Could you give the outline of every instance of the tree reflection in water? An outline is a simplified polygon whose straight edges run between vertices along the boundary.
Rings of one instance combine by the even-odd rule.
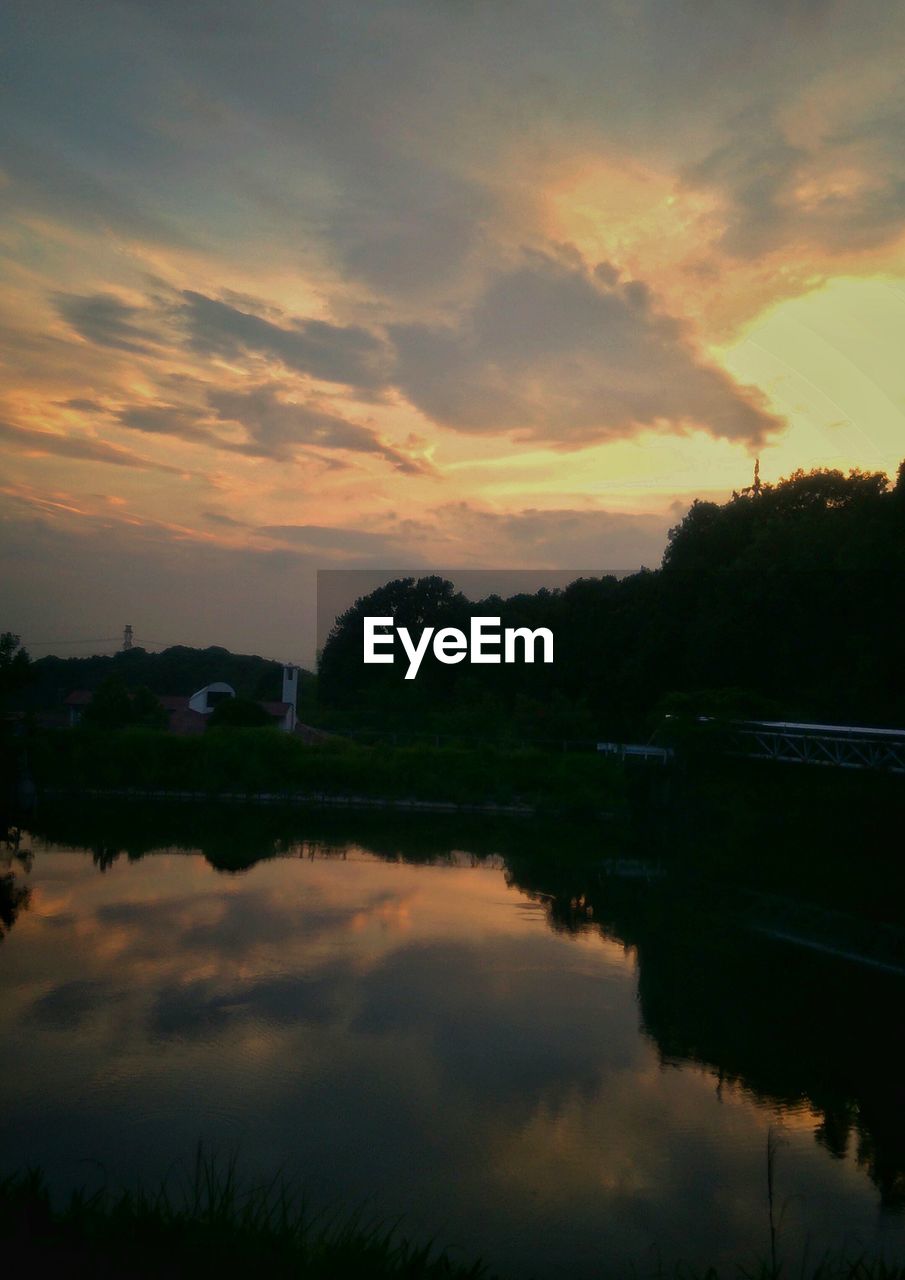
[[[0,860],[0,942],[12,927],[22,910],[27,909],[30,899],[30,888],[21,882],[17,874],[10,868],[15,861],[26,871],[30,869],[32,858],[31,851],[21,849],[21,829],[15,824],[3,823],[3,840],[4,852]]]
[[[630,857],[601,860],[601,829],[551,827],[508,819],[495,823],[476,818],[233,807],[71,805],[44,809],[32,826],[37,836],[57,844],[90,849],[102,869],[121,855],[133,861],[157,850],[201,850],[213,867],[234,875],[263,860],[286,856],[342,857],[356,845],[383,859],[416,863],[496,860],[510,886],[542,905],[550,929],[564,935],[598,934],[634,953],[642,1027],[664,1063],[694,1062],[713,1072],[718,1092],[728,1083],[781,1112],[809,1108],[821,1116],[814,1137],[834,1158],[852,1158],[867,1171],[887,1209],[905,1208],[905,1083],[897,1047],[896,1018],[905,985],[905,952],[901,935],[887,929],[886,969],[828,954],[833,930],[859,929],[846,918],[791,898],[749,893]],[[29,893],[8,876],[2,881],[4,926],[8,929]],[[776,939],[794,933],[805,942],[823,919],[817,950]],[[852,951],[851,938],[839,937],[839,949]]]

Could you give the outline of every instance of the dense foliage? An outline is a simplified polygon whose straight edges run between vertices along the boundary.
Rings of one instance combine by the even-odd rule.
[[[130,728],[114,734],[81,728],[44,733],[32,744],[32,766],[38,786],[83,789],[139,789],[216,794],[278,793],[434,801],[467,804],[496,803],[585,810],[594,813],[612,809],[621,793],[617,766],[593,753],[548,754],[538,751],[484,747],[389,746],[369,747],[337,739],[318,746],[306,746],[299,738],[270,729],[214,729],[200,735],[186,736]]]
[[[321,656],[320,698],[339,720],[432,725],[487,733],[510,727],[527,736],[647,736],[666,709],[688,709],[881,724],[901,724],[905,718],[905,676],[900,656],[905,615],[905,465],[893,488],[882,473],[812,471],[735,495],[725,504],[697,501],[671,533],[661,569],[628,576],[578,580],[564,590],[472,602],[440,578],[396,581],[363,599],[338,620]],[[418,631],[422,625],[467,627],[470,614],[501,616],[503,626],[550,627],[556,639],[553,666],[443,666],[426,660],[416,681],[404,681],[405,665],[362,665],[362,617],[381,614]]]
[[[31,667],[28,653],[21,645],[19,636],[11,632],[3,632],[0,636],[0,712],[4,709],[9,696],[27,687],[31,680]]]
[[[209,683],[220,681],[230,684],[238,695],[251,699],[276,700],[281,696],[282,664],[256,655],[235,654],[219,646],[197,649],[184,646],[174,646],[159,653],[150,653],[138,647],[112,655],[77,658],[44,657],[31,663],[32,679],[26,706],[35,709],[56,708],[70,692],[77,689],[94,690],[111,677],[118,677],[130,690],[144,687],[156,694],[189,696]],[[300,692],[303,698],[311,675],[303,671],[300,682]]]
[[[87,727],[112,730],[133,727],[163,729],[167,727],[168,719],[167,714],[153,693],[144,686],[132,692],[120,676],[114,675],[106,679],[95,692],[91,702],[82,711],[82,722]]]

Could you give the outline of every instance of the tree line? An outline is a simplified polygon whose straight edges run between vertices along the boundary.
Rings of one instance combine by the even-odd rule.
[[[671,530],[661,568],[627,576],[580,579],[561,590],[470,602],[448,581],[435,576],[395,580],[358,601],[337,620],[319,660],[319,696],[326,715],[337,721],[423,727],[480,734],[505,728],[531,736],[648,736],[665,713],[725,714],[899,726],[905,722],[902,640],[905,621],[905,462],[893,483],[881,472],[814,470],[733,494],[725,504],[696,500],[682,521]],[[405,665],[362,665],[362,618],[383,615],[414,633],[425,626],[467,628],[471,615],[499,616],[503,627],[549,627],[556,639],[552,666],[424,665],[416,681],[404,681]]]

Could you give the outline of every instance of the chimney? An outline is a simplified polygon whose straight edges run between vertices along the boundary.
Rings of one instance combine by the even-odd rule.
[[[291,705],[294,713],[297,709],[298,681],[299,668],[293,666],[284,666],[282,680],[282,701]]]

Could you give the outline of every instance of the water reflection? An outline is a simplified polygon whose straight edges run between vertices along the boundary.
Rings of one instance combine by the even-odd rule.
[[[894,972],[896,956],[888,954],[886,967],[826,955],[826,934],[799,908],[795,951],[787,935],[782,946],[768,942],[795,913],[789,902],[721,893],[712,886],[640,882],[634,874],[600,873],[592,877],[572,870],[551,893],[549,876],[524,867],[510,879],[545,905],[551,928],[568,933],[596,931],[631,948],[637,959],[639,1000],[644,1029],[653,1039],[663,1062],[695,1062],[713,1068],[720,1086],[738,1084],[758,1100],[790,1111],[805,1105],[819,1115],[814,1137],[836,1158],[851,1154],[875,1182],[885,1209],[905,1208],[905,1081],[898,1048],[905,983],[905,956],[900,973]]]
[[[781,1120],[780,1195],[789,1202],[783,1229],[790,1248],[810,1235],[822,1245],[850,1237],[905,1252],[900,1218],[886,1211],[901,1203],[905,1148],[901,1086],[891,1043],[902,980],[768,940],[748,904],[639,874],[627,863],[602,869],[599,832],[544,831],[524,824],[413,822],[371,815],[93,808],[44,813],[36,827],[31,906],[3,947],[2,1028],[17,1088],[4,1107],[4,1163],[42,1162],[62,1184],[85,1179],[85,1157],[98,1158],[111,1177],[157,1176],[198,1140],[238,1145],[246,1162],[264,1171],[282,1162],[329,1200],[370,1203],[515,1274],[593,1274],[602,1260],[643,1262],[651,1248],[698,1263],[745,1260],[765,1248],[764,1168],[766,1133]],[[61,848],[88,849],[104,872]]]

